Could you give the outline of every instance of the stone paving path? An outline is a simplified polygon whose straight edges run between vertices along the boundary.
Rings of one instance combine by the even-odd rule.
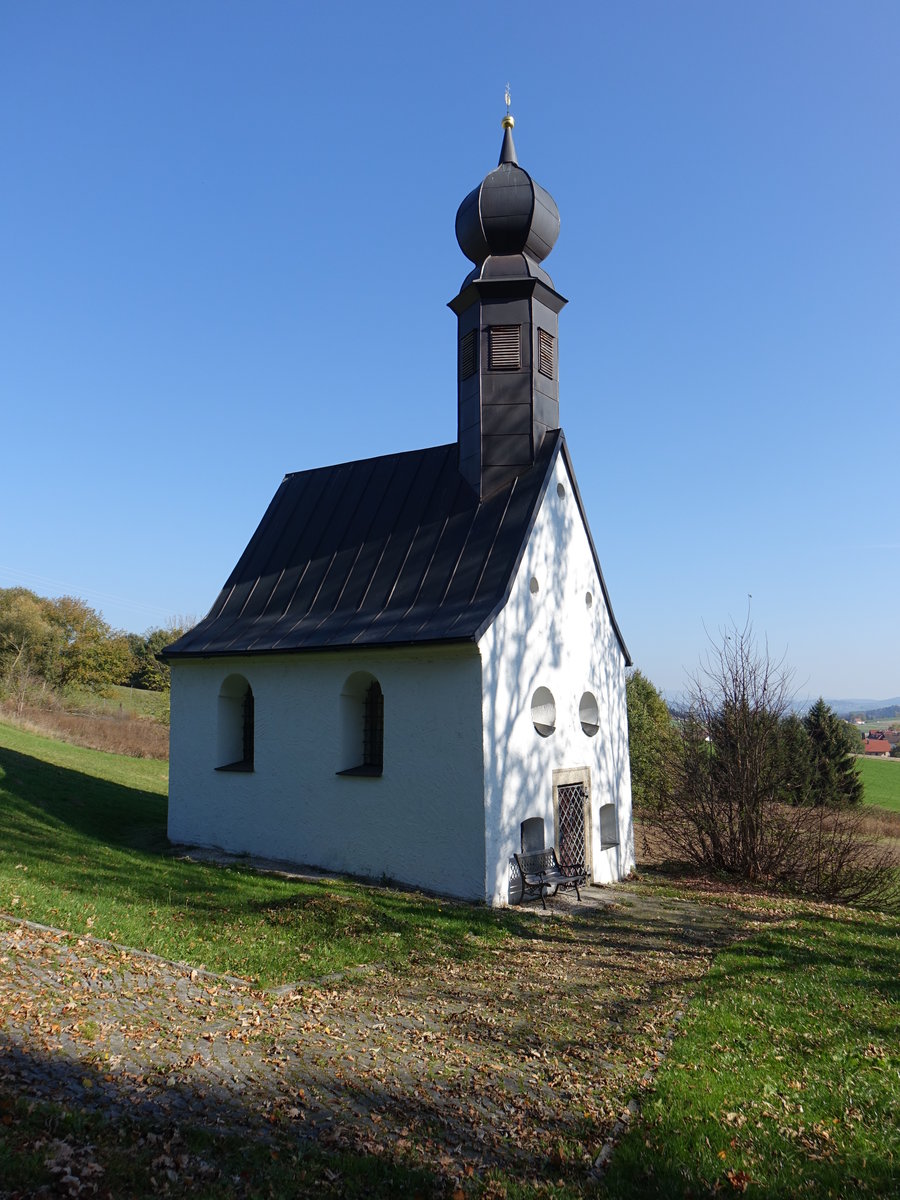
[[[341,979],[270,992],[104,943],[0,917],[0,1089],[101,1112],[111,1117],[194,1124],[264,1136],[280,1129],[327,1145],[408,1155],[450,1174],[467,1165],[511,1164],[542,1155],[561,1138],[584,1140],[584,1161],[588,1167],[660,1048],[683,999],[706,970],[712,951],[734,936],[739,921],[722,908],[608,889],[590,889],[581,908],[561,900],[547,917],[537,908],[528,913],[533,932],[484,957],[461,965],[426,961],[399,975],[379,969],[356,971]]]

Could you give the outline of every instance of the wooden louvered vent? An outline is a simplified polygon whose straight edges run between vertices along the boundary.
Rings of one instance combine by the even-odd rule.
[[[539,370],[541,374],[550,379],[554,379],[554,339],[552,335],[543,329],[538,329],[539,353]]]
[[[475,374],[477,368],[476,353],[476,331],[472,330],[464,335],[460,343],[460,379],[465,380]]]
[[[520,325],[505,325],[503,326],[491,326],[489,330],[489,338],[490,370],[517,370],[521,368]]]

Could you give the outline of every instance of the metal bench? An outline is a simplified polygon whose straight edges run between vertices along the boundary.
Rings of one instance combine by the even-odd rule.
[[[546,896],[553,895],[560,889],[575,888],[577,897],[580,903],[580,887],[586,883],[587,875],[583,864],[559,863],[555,848],[551,847],[538,852],[518,853],[514,855],[522,880],[522,894],[520,901],[539,895],[542,901],[542,906],[546,909]]]

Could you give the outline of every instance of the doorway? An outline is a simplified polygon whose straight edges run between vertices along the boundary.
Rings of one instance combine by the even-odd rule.
[[[552,775],[555,843],[562,863],[583,864],[590,878],[592,874],[591,848],[590,771],[588,767],[554,770]]]

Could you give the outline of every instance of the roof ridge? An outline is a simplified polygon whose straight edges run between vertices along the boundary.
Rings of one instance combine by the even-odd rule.
[[[320,471],[329,471],[336,470],[342,467],[355,467],[364,463],[374,463],[382,459],[399,458],[411,455],[422,455],[429,452],[446,451],[457,446],[457,442],[453,441],[448,443],[408,450],[392,452],[313,467],[304,468],[286,473],[283,478],[285,481],[301,475],[309,474]]]

